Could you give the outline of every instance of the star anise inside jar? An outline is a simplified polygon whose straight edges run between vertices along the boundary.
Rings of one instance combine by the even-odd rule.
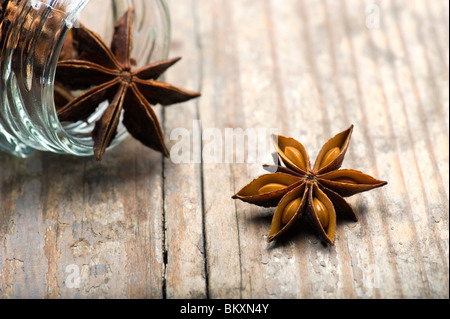
[[[157,117],[151,106],[158,104],[166,106],[187,101],[200,96],[200,93],[186,90],[157,80],[166,70],[180,60],[180,58],[157,62],[138,69],[133,68],[136,62],[131,56],[134,15],[134,9],[130,8],[122,17],[115,27],[111,49],[107,46],[100,36],[84,26],[71,30],[62,51],[62,59],[58,65],[56,76],[57,88],[55,94],[56,103],[66,102],[64,106],[57,108],[60,121],[78,122],[88,120],[102,102],[108,101],[109,105],[101,118],[95,125],[92,135],[94,142],[94,152],[97,160],[101,160],[106,150],[110,146],[116,135],[118,126],[123,114],[123,123],[131,135],[147,146],[168,156],[168,151],[164,141],[163,133]],[[88,90],[77,98],[70,99],[71,91]]]
[[[324,241],[333,245],[335,240],[337,216],[357,220],[357,216],[344,198],[360,193],[384,186],[388,183],[377,180],[370,176],[355,170],[340,169],[347,151],[353,130],[353,126],[329,140],[322,148],[313,167],[311,165],[309,156],[303,145],[294,139],[281,136],[275,136],[274,141],[279,157],[286,166],[264,166],[269,170],[276,173],[264,175],[253,181],[233,197],[245,202],[265,207],[277,207],[275,211],[268,237],[268,241],[270,242],[286,234],[300,220],[306,220],[317,232]]]

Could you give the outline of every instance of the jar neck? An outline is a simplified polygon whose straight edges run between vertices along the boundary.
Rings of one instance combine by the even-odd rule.
[[[102,104],[86,123],[60,123],[57,116],[54,98],[54,80],[60,53],[69,30],[77,24],[80,13],[86,9],[91,0],[10,0],[4,12],[1,34],[2,38],[0,45],[0,69],[2,76],[0,80],[0,148],[19,156],[25,156],[34,150],[49,151],[90,157],[93,153],[93,142],[91,134],[97,120],[101,118]],[[153,59],[167,58],[168,50],[169,26],[167,12],[162,0],[140,0],[145,3],[152,2],[153,9],[160,7],[154,19],[160,18],[156,25],[151,27],[151,31],[143,43],[153,43],[148,47],[158,47],[158,52],[151,53]],[[111,14],[121,14],[120,7],[124,8],[128,0],[113,0]],[[127,136],[125,128],[121,126],[111,147],[115,146]],[[110,16],[109,20],[112,28],[117,17]],[[148,57],[144,63],[150,62]]]

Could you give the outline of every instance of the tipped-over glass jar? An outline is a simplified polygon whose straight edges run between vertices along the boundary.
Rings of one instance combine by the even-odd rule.
[[[133,57],[140,67],[152,62],[167,59],[170,41],[170,18],[165,0],[27,0],[0,0],[0,70],[1,74],[0,85],[0,150],[22,157],[27,156],[36,150],[81,156],[93,156],[93,140],[91,136],[95,122],[101,118],[102,104],[87,122],[69,123],[61,123],[58,119],[55,104],[55,74],[57,65],[64,42],[71,28],[76,28],[80,22],[100,35],[108,43],[112,38],[115,23],[131,6],[135,9]],[[121,125],[111,147],[115,146],[127,136],[127,130]]]

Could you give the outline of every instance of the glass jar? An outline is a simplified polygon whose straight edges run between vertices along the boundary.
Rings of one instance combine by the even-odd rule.
[[[0,0],[0,13],[3,17],[0,32],[0,149],[20,157],[26,157],[35,150],[82,156],[92,156],[94,143],[91,136],[95,122],[100,119],[102,111],[101,105],[87,122],[71,123],[61,123],[58,119],[55,106],[54,81],[57,64],[64,42],[70,29],[76,27],[79,22],[101,35],[106,42],[110,44],[115,23],[132,5],[135,9],[134,40],[133,56],[138,67],[168,58],[170,39],[170,19],[167,5],[163,0],[9,0],[3,13],[1,6],[5,7],[5,0]],[[128,134],[125,128],[121,125],[111,148],[121,142]]]

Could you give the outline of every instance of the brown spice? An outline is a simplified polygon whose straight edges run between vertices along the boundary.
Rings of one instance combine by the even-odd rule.
[[[309,155],[303,145],[294,139],[275,135],[274,140],[278,154],[285,166],[265,166],[265,168],[277,173],[265,175],[255,180],[241,190],[234,198],[249,203],[265,207],[277,207],[273,219],[268,238],[269,243],[282,236],[292,228],[296,221],[302,218],[306,218],[325,242],[334,245],[335,237],[337,216],[358,220],[353,210],[343,198],[384,186],[388,183],[377,180],[372,177],[358,171],[340,169],[347,151],[353,130],[353,126],[329,140],[322,148],[313,167],[311,167]]]
[[[57,69],[56,80],[65,88],[88,91],[70,102],[58,111],[59,120],[74,122],[87,120],[95,111],[100,103],[106,100],[110,103],[102,117],[96,124],[93,133],[95,158],[100,161],[116,135],[121,115],[123,110],[123,123],[131,135],[147,146],[168,156],[168,152],[157,116],[153,110],[151,105],[160,104],[165,106],[183,102],[200,96],[200,93],[185,90],[157,80],[167,69],[180,60],[180,58],[173,59],[152,64],[136,70],[132,69],[135,63],[131,57],[134,11],[131,7],[123,16],[116,25],[110,50],[100,36],[83,26],[77,29],[73,29],[68,43],[63,50],[63,55],[72,57],[59,63]],[[74,46],[76,59],[73,59],[72,44]]]
[[[0,55],[3,49],[4,41],[3,37],[6,32],[7,29],[11,23],[6,17],[6,12],[9,5],[10,0],[0,0]]]

